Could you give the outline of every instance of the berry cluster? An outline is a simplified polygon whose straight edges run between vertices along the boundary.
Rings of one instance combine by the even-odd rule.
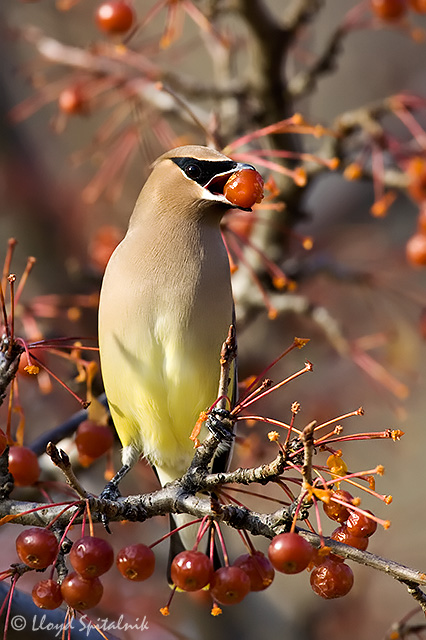
[[[114,552],[108,541],[94,536],[84,536],[73,543],[69,555],[70,564],[74,570],[67,575],[60,584],[51,578],[39,581],[32,589],[33,602],[42,609],[55,609],[61,605],[63,601],[69,606],[79,611],[95,607],[100,601],[103,594],[103,587],[100,576],[109,571],[114,562]],[[33,569],[45,569],[56,561],[59,549],[59,544],[52,530],[34,527],[22,532],[16,540],[17,553],[22,562]],[[122,548],[117,555],[116,562],[117,568],[125,578],[135,581],[145,580],[152,575],[155,565],[155,557],[151,548],[140,543]]]
[[[174,584],[178,589],[189,592],[207,588],[215,602],[224,605],[232,605],[241,602],[250,591],[261,591],[269,587],[274,578],[274,569],[271,563],[263,553],[253,549],[250,553],[242,555],[236,559],[232,565],[227,564],[215,570],[211,559],[203,553],[196,550],[184,551],[178,554],[174,559],[171,566],[171,576]]]

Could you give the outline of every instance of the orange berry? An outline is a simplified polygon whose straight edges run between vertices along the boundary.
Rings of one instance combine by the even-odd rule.
[[[371,9],[376,16],[383,20],[396,20],[402,17],[407,10],[407,4],[406,0],[370,0],[371,4]]]
[[[225,196],[231,203],[243,208],[250,208],[256,203],[260,203],[263,198],[263,191],[264,183],[262,177],[257,171],[250,169],[244,169],[232,175],[225,184],[223,192]]]
[[[409,194],[415,201],[420,202],[426,201],[426,159],[419,156],[415,156],[409,161],[407,168],[407,173],[411,179],[407,189]]]
[[[409,0],[409,4],[410,8],[418,13],[426,13],[426,0]]]
[[[67,115],[71,115],[80,114],[84,112],[86,103],[79,88],[76,86],[72,87],[65,88],[59,95],[58,100],[58,105],[60,110]]]
[[[422,266],[420,267],[426,266],[426,234],[421,233],[417,233],[411,237],[408,241],[406,245],[406,256],[409,263],[416,267]]]
[[[126,33],[133,25],[135,21],[135,13],[133,7],[123,0],[113,0],[102,3],[95,12],[95,21],[99,29],[104,32],[110,34],[119,34]]]

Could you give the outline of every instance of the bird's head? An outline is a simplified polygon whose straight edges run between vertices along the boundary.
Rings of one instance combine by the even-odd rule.
[[[150,198],[158,210],[167,211],[169,216],[173,211],[184,212],[188,215],[203,216],[213,214],[219,218],[230,208],[237,208],[251,211],[251,207],[245,207],[230,201],[224,194],[224,188],[230,177],[242,170],[247,170],[258,173],[252,165],[236,162],[217,151],[203,146],[189,145],[173,149],[164,154],[154,163],[152,172],[141,194],[141,199]]]

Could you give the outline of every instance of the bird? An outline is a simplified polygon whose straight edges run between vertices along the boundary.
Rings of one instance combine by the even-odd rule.
[[[114,487],[142,455],[153,466],[162,486],[180,477],[186,472],[194,454],[194,445],[189,436],[201,412],[211,407],[216,400],[220,373],[220,352],[230,327],[235,321],[229,261],[220,226],[223,215],[230,209],[240,208],[224,197],[223,188],[230,176],[243,169],[255,170],[252,165],[237,162],[211,148],[195,145],[187,145],[170,150],[157,159],[139,195],[124,238],[114,251],[107,265],[101,288],[99,310],[99,345],[102,376],[112,419],[122,445],[122,468],[112,482]],[[236,364],[231,371],[230,394],[236,394]],[[229,454],[221,456],[223,467],[228,464]]]

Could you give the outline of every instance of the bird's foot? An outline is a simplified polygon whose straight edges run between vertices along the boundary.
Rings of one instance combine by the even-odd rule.
[[[104,500],[114,501],[118,500],[121,496],[118,486],[123,477],[126,475],[130,468],[130,465],[123,465],[119,471],[115,475],[112,480],[108,482],[99,496],[99,499]],[[101,521],[105,529],[109,533],[111,533],[109,526],[109,522],[108,518],[105,514],[101,514]]]
[[[233,423],[230,412],[225,409],[220,409],[216,408],[211,410],[207,419],[206,424],[207,427],[217,440],[232,443],[235,436],[233,429]]]

